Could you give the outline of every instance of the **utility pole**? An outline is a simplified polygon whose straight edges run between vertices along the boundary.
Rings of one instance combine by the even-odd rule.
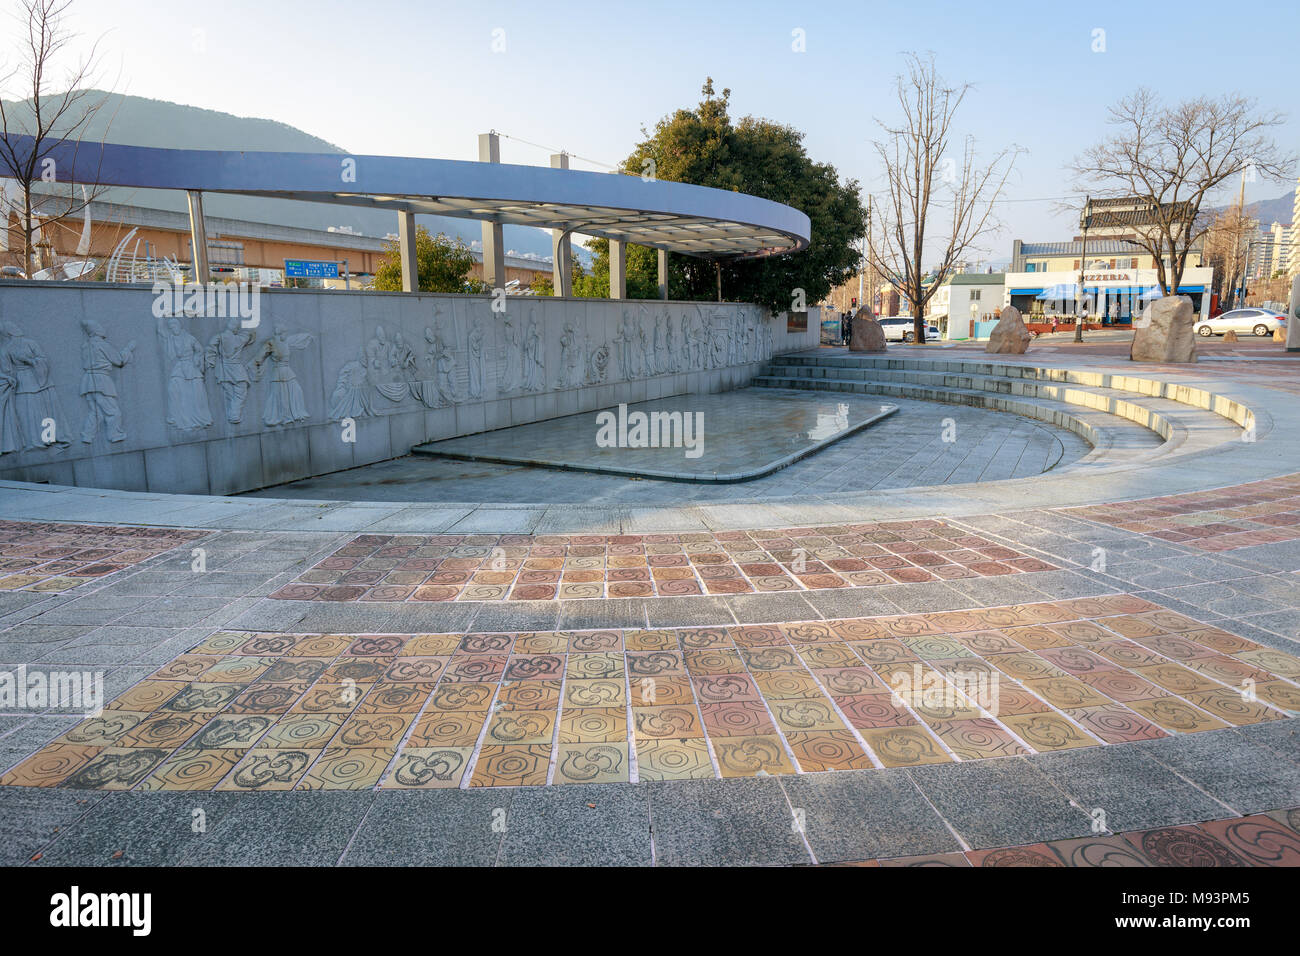
[[[1074,342],[1083,343],[1083,326],[1086,311],[1085,307],[1086,297],[1084,284],[1086,265],[1087,236],[1090,208],[1090,197],[1085,197],[1085,203],[1081,217],[1081,229],[1082,239],[1080,265],[1076,293],[1076,318]]]
[[[865,268],[870,271],[867,291],[871,293],[871,303],[869,307],[862,295],[862,291],[860,286],[859,307],[867,307],[873,318],[876,314],[874,304],[877,283],[874,265],[874,249],[872,241],[873,197],[868,194],[867,227],[864,243],[866,248],[866,257]]]
[[[1239,195],[1238,219],[1234,233],[1236,241],[1236,247],[1234,251],[1234,258],[1238,257],[1242,242],[1241,234],[1245,215],[1244,204],[1245,182],[1245,167],[1242,168]],[[1243,268],[1239,290],[1238,308],[1245,308],[1245,273]],[[1248,261],[1248,247],[1245,254]]]
[[[1248,241],[1245,246],[1244,259],[1240,283],[1239,308],[1246,308],[1247,283],[1247,274],[1249,270],[1250,254],[1253,243]]]
[[[862,254],[863,262],[859,274],[859,285],[858,308],[866,308],[866,300],[864,294],[864,284],[865,274],[869,267],[871,261],[868,255],[868,244],[871,235],[872,217],[872,197],[869,193],[868,199],[866,232],[862,242]],[[874,309],[869,310],[874,316]]]
[[[860,308],[864,306],[864,281],[865,271],[867,267],[866,258],[866,237],[864,236],[862,242],[862,263],[859,273],[859,295],[857,300]]]

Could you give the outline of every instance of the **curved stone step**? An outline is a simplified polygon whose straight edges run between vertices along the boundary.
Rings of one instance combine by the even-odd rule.
[[[1163,438],[1148,428],[1101,410],[1084,408],[1064,402],[1044,399],[1032,400],[975,390],[918,385],[827,379],[785,378],[773,376],[757,376],[752,385],[759,387],[843,391],[963,405],[1011,413],[1064,428],[1078,435],[1094,447],[1091,453],[1065,467],[1075,468],[1129,461],[1158,454],[1164,444]]]
[[[1270,417],[1235,400],[1199,387],[1142,376],[1080,368],[1053,368],[1027,364],[1033,359],[1027,355],[1024,361],[951,359],[890,358],[878,355],[819,354],[812,351],[774,357],[764,371],[783,376],[785,369],[804,367],[828,369],[873,369],[966,374],[1000,379],[1050,382],[1130,392],[1138,395],[1165,399],[1211,412],[1246,429],[1253,427],[1258,437],[1270,426]]]
[[[1253,429],[1252,439],[1271,427],[1268,415],[1258,417],[1245,405],[1200,389],[1134,376],[1062,369],[1047,369],[999,362],[908,359],[902,360],[878,357],[810,355],[806,353],[774,359],[756,384],[858,391],[941,401],[943,392],[951,393],[956,401],[970,403],[968,392],[1012,396],[1032,402],[1050,401],[1099,410],[1146,427],[1164,440],[1158,455],[1207,451],[1244,437],[1241,427]],[[1092,434],[1077,427],[1069,414],[1059,424],[1093,442]],[[999,404],[975,399],[982,407],[1001,408]],[[1042,418],[1030,410],[1028,417]]]
[[[1212,444],[1240,434],[1234,423],[1210,410],[1170,398],[1112,386],[1037,381],[1033,379],[957,372],[842,367],[796,366],[784,367],[776,365],[762,377],[833,382],[867,382],[909,385],[1010,395],[1033,399],[1044,398],[1101,410],[1143,424],[1168,441],[1174,440],[1177,424],[1196,426],[1198,431],[1211,425],[1222,430],[1209,437]],[[826,386],[843,390],[843,385]]]

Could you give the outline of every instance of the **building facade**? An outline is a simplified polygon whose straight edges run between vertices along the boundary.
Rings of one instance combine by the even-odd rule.
[[[960,273],[948,277],[938,288],[928,303],[927,316],[940,330],[945,339],[965,339],[971,336],[971,322],[991,320],[1004,303],[1005,273]]]
[[[1153,298],[1159,297],[1158,273],[1152,268],[1090,268],[1084,271],[1084,293],[1089,321],[1112,325],[1128,325]],[[1064,319],[1077,315],[1079,310],[1077,272],[1070,274],[1066,270],[1044,271],[1009,271],[1005,276],[1003,305],[1013,306],[1030,322],[1048,322],[1054,316]],[[1210,317],[1212,268],[1196,266],[1185,270],[1177,294],[1189,296],[1198,315],[1204,318]]]
[[[216,279],[239,279],[273,287],[283,285],[285,260],[337,261],[342,275],[345,265],[353,287],[365,287],[385,256],[392,237],[376,237],[343,230],[318,230],[267,223],[207,216],[208,261]],[[85,215],[41,227],[38,240],[39,264],[43,269],[72,260],[93,259],[105,264],[125,240],[124,254],[172,262],[192,271],[193,254],[188,214],[168,210],[93,200]],[[506,282],[515,280],[526,289],[537,275],[551,276],[550,261],[506,255]],[[16,217],[10,217],[7,229],[0,227],[0,253],[21,251],[21,229]],[[483,278],[482,253],[476,250],[472,276]],[[317,287],[344,287],[345,280],[313,280]]]
[[[1292,220],[1288,233],[1288,249],[1284,269],[1285,275],[1289,278],[1293,278],[1300,273],[1300,178],[1298,178],[1294,201]]]
[[[1045,272],[1078,273],[1085,250],[1081,238],[1066,242],[1025,242],[1013,239],[1010,273],[1041,273]],[[1129,239],[1094,238],[1091,234],[1086,245],[1087,268],[1092,270],[1103,269],[1114,270],[1155,269],[1155,257]],[[1202,252],[1194,248],[1188,255],[1187,267],[1200,267],[1202,263]]]

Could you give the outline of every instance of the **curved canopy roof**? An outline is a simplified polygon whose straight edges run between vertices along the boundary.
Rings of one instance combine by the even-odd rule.
[[[359,155],[246,151],[188,150],[63,141],[42,144],[42,153],[54,159],[57,182],[127,187],[196,190],[371,207],[577,232],[712,259],[752,257],[800,251],[808,245],[811,224],[805,214],[789,206],[740,193],[672,182],[646,181],[637,176],[493,163]],[[18,153],[32,150],[30,137],[14,137]]]

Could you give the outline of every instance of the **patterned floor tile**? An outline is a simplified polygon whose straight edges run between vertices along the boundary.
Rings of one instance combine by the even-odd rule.
[[[0,521],[0,567],[12,573],[0,576],[0,590],[20,590],[44,592],[61,592],[100,578],[206,536],[210,532],[179,529],[9,521]]]
[[[0,785],[132,789],[254,790],[526,786],[565,783],[821,772],[991,759],[1034,752],[1113,745],[1287,717],[1300,691],[1300,660],[1128,595],[1107,595],[1034,604],[767,625],[469,634],[287,634],[222,630],[210,634],[110,701],[100,716],[84,720],[0,776]],[[646,557],[685,561],[676,567],[711,567],[705,540],[645,541]],[[811,544],[810,553],[821,563],[843,560],[830,544]],[[882,541],[880,558],[906,541]],[[775,559],[791,561],[792,546],[780,546]]]
[[[639,778],[644,781],[712,778],[716,776],[704,739],[657,739],[637,740],[635,747]]]
[[[786,739],[802,772],[866,769],[875,766],[854,735],[848,730],[831,730],[827,731],[796,732],[786,733]]]
[[[628,744],[624,743],[594,742],[560,744],[552,782],[558,784],[607,783],[626,782],[629,778]]]
[[[1065,866],[1045,843],[1033,845],[987,850],[970,851],[966,854],[973,867],[1060,867]]]
[[[215,788],[234,768],[245,754],[244,750],[218,749],[214,750],[185,750],[179,751],[159,765],[141,784],[139,789],[144,791],[167,790],[210,790]]]
[[[483,535],[481,544],[466,546],[466,535],[359,535],[270,596],[275,599],[321,601],[448,601],[569,600],[838,589],[930,581],[980,575],[1028,573],[1055,569],[1053,565],[935,520],[929,527],[923,522],[886,522],[826,528],[738,532],[742,540],[728,540],[721,534],[683,535]],[[820,543],[812,551],[826,560],[809,560],[809,541]],[[975,556],[966,566],[956,561],[961,553]],[[502,562],[500,553],[509,551],[514,557]],[[853,556],[855,551],[870,554],[865,560]]]
[[[710,738],[722,777],[750,777],[761,773],[770,775],[795,772],[777,735],[753,735],[755,736]]]
[[[292,790],[323,751],[318,749],[254,749],[247,752],[231,774],[217,786],[216,790],[236,790],[283,791]]]
[[[472,754],[472,748],[434,747],[407,746],[399,755],[395,765],[380,784],[383,789],[423,789],[454,788],[459,786]]]
[[[1162,828],[1136,833],[1126,833],[1122,836],[1157,866],[1187,867],[1240,867],[1249,865],[1245,860],[1226,845],[1197,827],[1183,826]]]
[[[1224,844],[1250,865],[1276,867],[1300,867],[1300,834],[1271,816],[1257,815],[1235,820],[1205,822],[1198,826],[1201,831]]]
[[[918,727],[896,727],[876,729],[861,729],[861,734],[879,761],[886,767],[901,767],[950,762],[953,758],[938,746],[934,738],[922,728]]]
[[[352,748],[326,749],[299,782],[296,789],[310,790],[319,789],[343,790],[370,789],[376,786],[395,753],[396,747],[392,749]]]
[[[546,745],[516,745],[512,746],[486,745],[480,748],[470,785],[474,787],[491,786],[543,786],[547,780],[552,746]]]

